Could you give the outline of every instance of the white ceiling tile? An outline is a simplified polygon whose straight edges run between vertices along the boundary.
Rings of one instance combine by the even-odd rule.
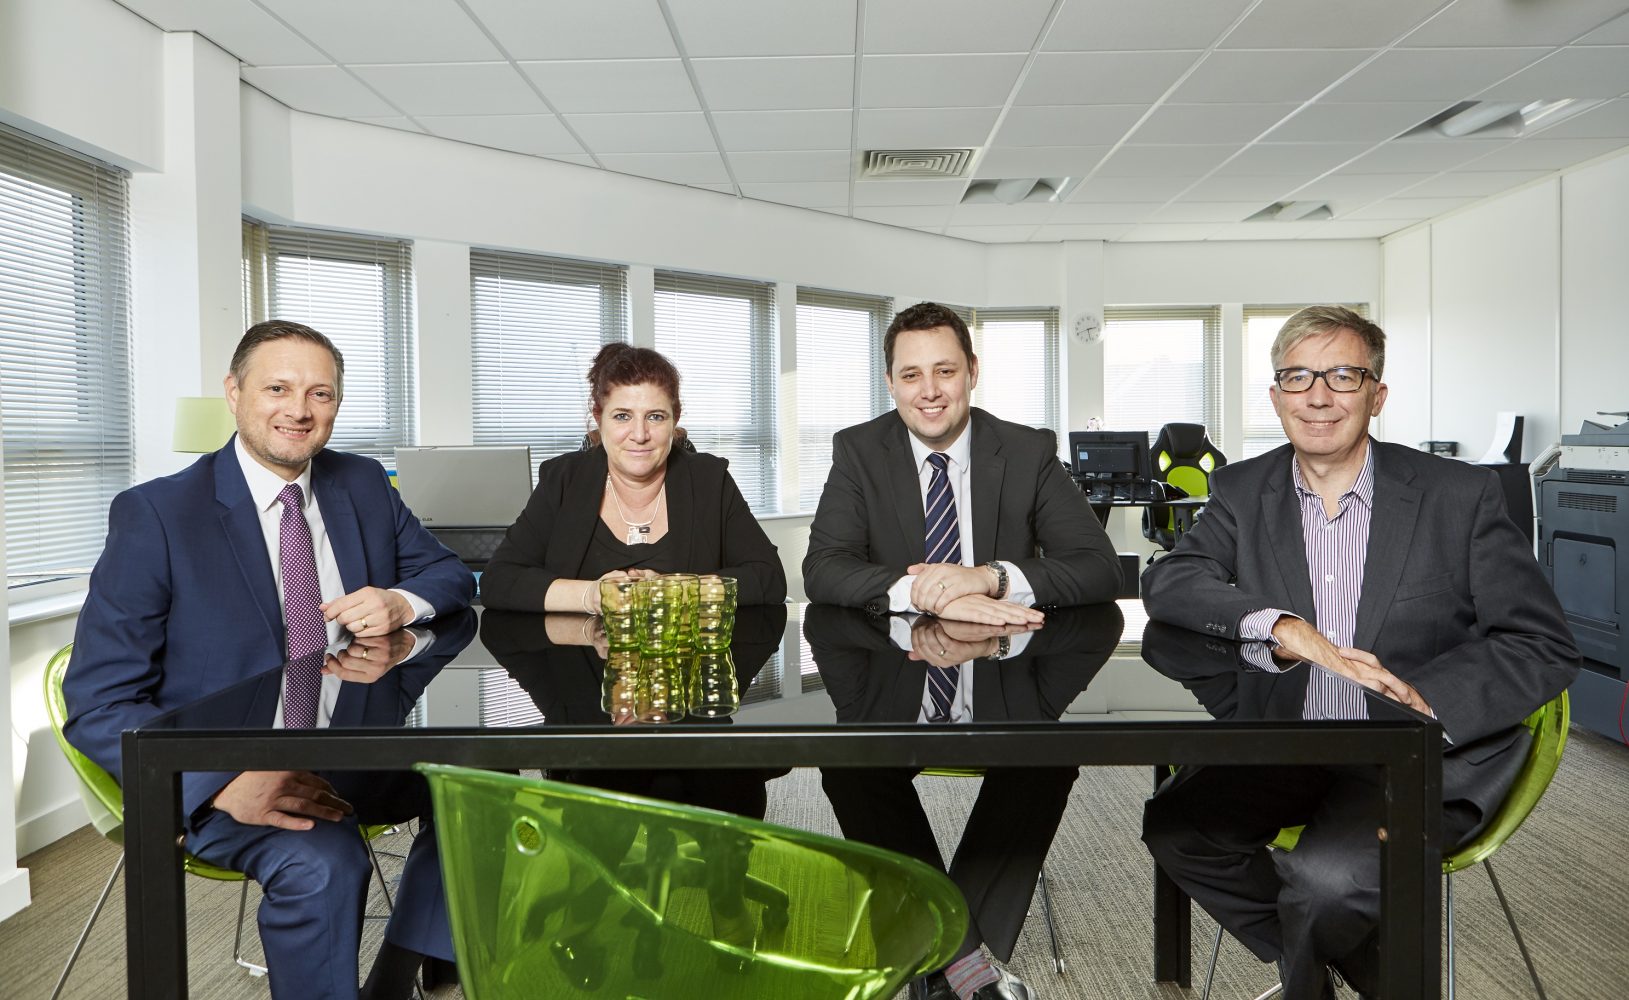
[[[1372,143],[1335,142],[1325,143],[1291,143],[1263,142],[1246,148],[1236,157],[1221,166],[1217,173],[1221,176],[1265,176],[1282,177],[1299,176],[1309,178],[1336,168],[1371,149]]]
[[[717,147],[704,115],[698,111],[677,113],[569,115],[565,119],[587,148],[596,153],[636,153],[716,151]]]
[[[675,59],[561,62],[524,62],[519,65],[560,113],[625,113],[699,110],[700,106],[681,61]]]
[[[857,211],[861,206],[909,206],[940,205],[949,206],[959,203],[967,181],[959,179],[941,180],[882,180],[856,181],[854,185],[854,202]]]
[[[1534,134],[1545,139],[1568,138],[1629,138],[1629,99],[1622,99],[1601,104]]]
[[[1097,168],[1096,175],[1104,177],[1125,176],[1141,176],[1192,177],[1201,176],[1214,169],[1240,148],[1237,144],[1220,145],[1176,145],[1122,146]]]
[[[761,0],[668,0],[680,37],[690,57],[853,54],[855,34],[855,0],[800,0],[796,4],[766,3]]]
[[[1338,0],[1263,0],[1221,44],[1226,48],[1318,48],[1335,44],[1351,48],[1378,48],[1388,45],[1430,14],[1438,4],[1411,0],[1365,0],[1355,3]]]
[[[1076,51],[1186,49],[1202,49],[1212,44],[1253,0],[1138,0],[1134,4],[1120,0],[1069,0],[1063,7],[1047,39],[1045,49]]]
[[[1162,206],[1163,202],[1139,202],[1093,203],[1071,202],[1058,205],[1050,220],[1054,223],[1107,224],[1128,224],[1149,220]]]
[[[598,169],[593,157],[586,154],[545,154],[545,158],[556,161]]]
[[[330,60],[251,0],[193,0],[175,5],[125,4],[168,30],[194,30],[250,66],[326,64]],[[165,6],[165,20],[160,21],[149,7]]]
[[[735,186],[728,183],[711,184],[713,183],[704,183],[700,184],[687,185],[696,189],[709,191],[722,194],[726,194],[734,197],[736,193]]]
[[[1369,53],[1355,50],[1227,50],[1214,52],[1179,86],[1171,98],[1172,102],[1229,103],[1304,101],[1310,99],[1358,64]]]
[[[401,130],[421,133],[426,133],[427,130],[409,118],[398,116],[389,116],[377,117],[362,116],[349,119],[364,124],[369,124]]]
[[[1391,220],[1343,220],[1337,219],[1323,224],[1316,233],[1316,238],[1345,239],[1377,238],[1385,236],[1405,228],[1413,223]]]
[[[797,150],[846,148],[850,141],[853,112],[846,110],[782,110],[768,111],[715,112],[712,117],[725,149],[732,151],[761,150]]]
[[[1306,106],[1276,127],[1265,137],[1273,141],[1380,141],[1403,133],[1444,110],[1445,106],[1441,102],[1403,101],[1376,103],[1330,103],[1321,101]]]
[[[1165,104],[1157,108],[1130,139],[1133,144],[1158,143],[1245,143],[1257,138],[1301,105],[1295,104]]]
[[[1069,203],[1165,202],[1193,184],[1194,178],[1150,177],[1111,177],[1093,176],[1080,185],[1068,196]]]
[[[725,184],[729,179],[721,157],[716,153],[673,153],[669,154],[611,154],[600,156],[605,169],[682,184]]]
[[[1122,238],[1126,242],[1202,241],[1208,238],[1217,231],[1217,226],[1201,224],[1144,224],[1135,227]]]
[[[1468,98],[1504,77],[1521,69],[1546,53],[1544,48],[1527,47],[1495,49],[1397,49],[1385,52],[1349,79],[1336,86],[1323,100],[1334,102],[1408,101],[1429,100],[1441,102],[1444,109],[1454,102]]]
[[[657,0],[595,0],[591,3],[540,3],[535,0],[464,0],[479,21],[489,29],[511,58],[521,60],[636,58],[674,57],[678,54]]]
[[[441,0],[346,0],[340,4],[327,0],[258,0],[266,7],[340,63],[398,63],[480,61],[500,58],[500,52],[458,5]]]
[[[844,186],[843,203],[847,201],[847,182],[852,170],[853,155],[846,148],[832,151],[804,151],[742,152],[729,154],[730,166],[739,182],[801,182],[818,181],[841,182]],[[823,205],[836,203],[828,199],[818,202]]]
[[[424,117],[419,120],[431,133],[442,137],[489,147],[539,155],[581,154],[583,150],[554,114],[536,115],[491,115]]]
[[[820,208],[830,207],[840,202],[846,206],[848,195],[848,182],[766,182],[758,181],[750,182],[738,174],[743,195],[750,198],[801,207]]]
[[[1265,207],[1262,201],[1205,202],[1181,200],[1166,206],[1150,217],[1150,221],[1161,223],[1230,223],[1239,222]]]
[[[1025,243],[1036,231],[1038,227],[1033,225],[1017,225],[1015,226],[953,226],[946,229],[945,234],[951,237],[987,243]]]
[[[1083,176],[1097,164],[1109,150],[1106,146],[1085,147],[1021,147],[1013,148],[997,147],[986,150],[978,162],[976,176],[982,178]]]
[[[1027,56],[1021,53],[995,54],[927,55],[867,55],[862,60],[860,105],[869,108],[971,108],[1005,104]]]
[[[1458,198],[1405,198],[1388,199],[1351,212],[1342,212],[1339,217],[1355,221],[1391,219],[1406,220],[1418,220],[1432,218],[1472,203],[1478,199],[1468,197]]]
[[[1629,141],[1622,139],[1550,139],[1541,137],[1519,141],[1474,162],[1471,166],[1479,170],[1559,170],[1614,151],[1629,145]]]
[[[512,114],[546,113],[548,108],[509,63],[427,64],[357,66],[352,69],[405,113],[411,115]]]
[[[1433,172],[1451,169],[1467,164],[1510,144],[1510,140],[1427,138],[1414,140],[1394,140],[1383,145],[1342,168],[1352,174]]]
[[[850,56],[830,57],[696,59],[691,62],[710,110],[846,109],[853,105],[853,61]]]
[[[866,0],[863,43],[867,53],[953,53],[1028,52],[1033,48],[1052,5],[1052,0],[1004,0],[996,5],[984,0]]]
[[[948,219],[952,208],[946,205],[929,206],[855,206],[854,218],[890,225],[914,228],[927,227],[942,228]]]
[[[1624,0],[1569,0],[1565,3],[1533,2],[1514,2],[1510,0],[1459,0],[1408,38],[1404,44],[1431,46],[1503,46],[1565,43],[1592,30],[1624,12]]]
[[[985,108],[909,109],[864,109],[859,111],[858,144],[861,149],[895,149],[984,146],[1001,109],[995,107]]]
[[[258,89],[296,110],[337,117],[397,115],[401,112],[343,70],[334,66],[308,67],[242,67],[241,77]]]
[[[1343,208],[1357,207],[1383,198],[1429,179],[1431,174],[1355,175],[1342,172],[1318,179],[1288,192],[1298,199],[1328,200],[1336,204],[1337,215]]]
[[[1584,36],[1578,41],[1582,44],[1629,44],[1629,12],[1618,17]]]
[[[1119,140],[1141,116],[1145,109],[1140,105],[1084,105],[1060,107],[1014,107],[1009,110],[994,141],[997,145],[1010,146],[1111,145]]]
[[[1058,106],[1082,104],[1147,104],[1159,99],[1192,63],[1200,53],[1185,51],[1165,52],[1084,52],[1044,53],[1036,57],[1015,103],[1022,105]]]
[[[1406,189],[1406,194],[1411,197],[1485,197],[1548,175],[1548,171],[1483,171],[1468,170],[1443,174]]]
[[[1057,207],[1054,203],[1042,203],[1010,205],[995,203],[957,205],[952,211],[949,224],[953,226],[986,226],[990,225],[1044,223],[1052,217]]]
[[[1134,227],[1129,224],[1078,224],[1052,225],[1048,224],[1041,227],[1032,239],[1037,241],[1048,240],[1090,240],[1113,241],[1120,239]]]
[[[1184,199],[1205,202],[1258,201],[1264,205],[1282,197],[1295,187],[1301,181],[1302,177],[1260,176],[1211,176],[1200,181],[1181,195]]]
[[[1614,98],[1629,93],[1629,46],[1567,48],[1558,51],[1477,95],[1481,100],[1530,100],[1538,98]]]

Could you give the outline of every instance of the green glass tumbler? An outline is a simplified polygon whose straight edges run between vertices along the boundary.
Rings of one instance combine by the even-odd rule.
[[[681,573],[664,574],[663,578],[678,581],[683,593],[684,618],[680,626],[680,636],[678,646],[681,650],[694,647],[696,624],[699,577],[695,574]]]
[[[667,577],[658,577],[638,580],[638,595],[639,649],[646,654],[661,654],[672,653],[678,649],[685,619],[684,610],[683,587],[681,581]]]
[[[637,690],[640,659],[637,650],[620,650],[609,652],[604,667],[602,677],[602,708],[611,718],[613,724],[624,724],[636,720],[638,699]]]
[[[609,649],[615,651],[639,649],[639,593],[636,580],[628,579],[607,579],[599,581],[602,615]]]
[[[686,681],[685,658],[672,654],[642,654],[639,661],[638,682],[636,688],[635,718],[641,723],[658,724],[679,721],[686,713],[687,686]]]
[[[698,586],[696,645],[698,650],[717,651],[727,649],[731,641],[737,606],[738,581],[733,578],[717,576],[701,576]]]
[[[727,649],[720,651],[704,651],[697,653],[689,673],[687,711],[689,715],[702,718],[717,718],[731,716],[741,707],[741,697],[737,683],[735,667],[731,652]]]

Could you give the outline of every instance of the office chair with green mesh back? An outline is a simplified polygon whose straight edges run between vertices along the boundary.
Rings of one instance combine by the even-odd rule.
[[[1555,775],[1566,741],[1570,718],[1569,700],[1566,691],[1534,712],[1523,723],[1533,735],[1528,754],[1514,782],[1491,820],[1473,837],[1444,856],[1442,863],[1445,881],[1445,912],[1447,936],[1447,979],[1449,1000],[1455,998],[1455,964],[1453,874],[1480,863],[1484,866],[1540,1000],[1545,1000],[1546,995],[1508,902],[1491,865],[1491,855],[1509,839],[1531,813]],[[1283,829],[1272,847],[1293,850],[1302,828],[1296,827]],[[1202,1000],[1208,1000],[1223,932],[1219,927]],[[1277,986],[1256,999],[1263,1000],[1278,993]]]
[[[80,782],[80,793],[93,827],[102,835],[117,844],[123,844],[123,817],[122,790],[110,774],[70,744],[62,733],[67,714],[62,688],[63,678],[68,668],[73,647],[71,642],[51,657],[45,669],[44,691],[53,732],[57,742]],[[187,854],[184,858],[184,870],[189,874],[213,880],[242,882],[232,960],[254,976],[264,976],[267,968],[242,957],[243,922],[246,909],[248,881],[242,872],[216,867]],[[51,1000],[57,1000],[123,868],[125,859],[121,852],[51,994]],[[369,853],[388,908],[392,905],[388,886],[370,842]],[[364,840],[368,841],[392,828],[384,826],[361,827]]]
[[[441,765],[419,764],[429,783],[441,837],[441,861],[459,973],[468,1000],[594,995],[757,1000],[764,997],[865,999],[891,996],[911,976],[947,964],[965,934],[968,916],[961,894],[942,872],[890,851],[722,813],[576,785]],[[668,838],[690,845],[707,872],[702,880],[649,878],[647,860]],[[750,878],[784,888],[785,906],[757,903],[745,889]]]
[[[1212,472],[1228,463],[1227,459],[1209,439],[1205,425],[1193,423],[1167,423],[1160,430],[1150,456],[1152,479],[1174,487],[1187,497],[1205,497],[1209,495],[1209,480]],[[1143,532],[1145,537],[1157,543],[1166,551],[1173,549],[1179,536],[1191,523],[1191,511],[1155,504],[1145,509],[1143,516]]]

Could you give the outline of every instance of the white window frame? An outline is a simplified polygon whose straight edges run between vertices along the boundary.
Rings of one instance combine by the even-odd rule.
[[[798,510],[813,514],[831,466],[832,436],[839,430],[886,412],[892,404],[885,385],[882,340],[894,314],[892,298],[812,288],[797,288],[798,459]],[[828,325],[839,311],[866,327],[858,342],[835,340],[843,332]],[[863,406],[854,405],[863,397]]]

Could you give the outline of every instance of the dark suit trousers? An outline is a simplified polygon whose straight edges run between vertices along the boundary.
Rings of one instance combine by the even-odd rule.
[[[998,960],[1009,960],[1025,919],[1036,882],[1066,806],[1070,789],[1078,775],[1078,768],[996,768],[986,773],[948,872],[965,897],[970,913],[969,931],[959,955],[983,942]],[[823,769],[823,786],[845,837],[890,849],[945,870],[937,842],[913,783],[916,769]]]
[[[1359,992],[1371,993],[1379,976],[1373,937],[1380,920],[1379,824],[1384,790],[1371,768],[1265,767],[1188,767],[1167,781],[1145,806],[1143,839],[1159,865],[1181,888],[1263,961],[1282,960],[1287,1000],[1322,997],[1331,962]],[[1458,843],[1475,825],[1474,812],[1458,808],[1445,810],[1443,842]],[[1283,828],[1306,825],[1294,850],[1267,849]]]

